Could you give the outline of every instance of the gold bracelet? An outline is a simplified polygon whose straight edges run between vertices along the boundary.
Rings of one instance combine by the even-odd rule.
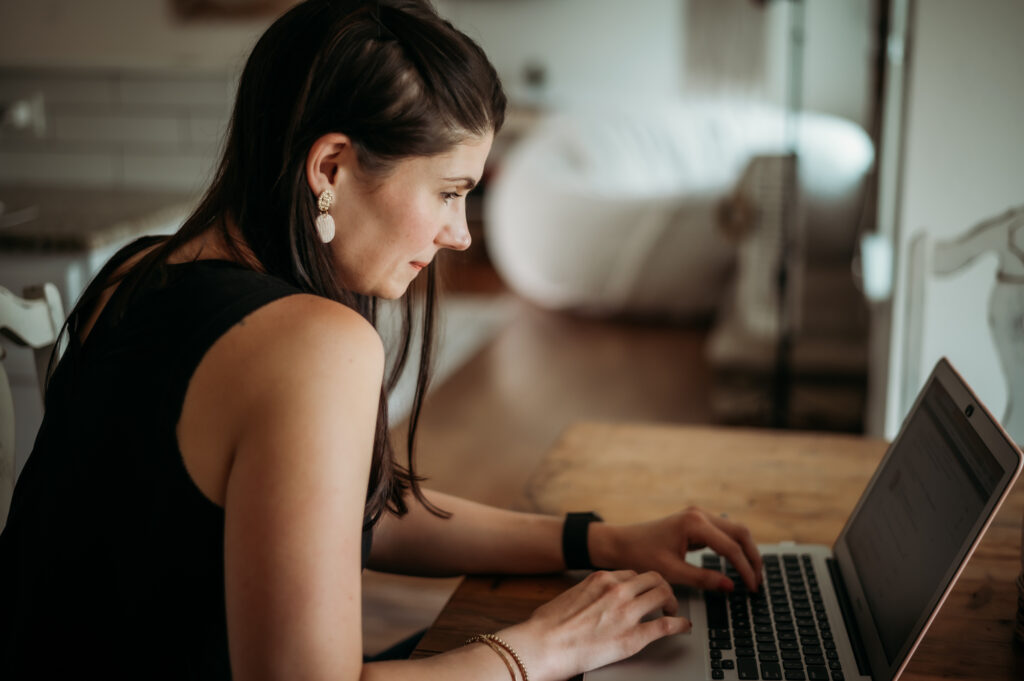
[[[516,651],[507,643],[498,636],[491,634],[480,634],[468,639],[467,644],[479,641],[485,641],[493,648],[495,644],[506,651],[514,660],[522,676],[522,681],[529,681],[529,679],[525,664]],[[504,656],[501,657],[504,661]]]
[[[493,650],[499,657],[505,665],[510,675],[511,681],[517,681],[513,668],[506,657],[503,648],[485,636],[481,635],[477,635],[467,640],[465,645],[468,645],[479,642],[485,644]]]

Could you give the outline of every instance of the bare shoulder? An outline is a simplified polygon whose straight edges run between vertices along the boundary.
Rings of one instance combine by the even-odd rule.
[[[348,442],[368,464],[384,367],[383,343],[373,326],[357,312],[331,300],[299,293],[276,300],[251,313],[222,336],[207,352],[190,381],[178,426],[178,439],[185,465],[197,486],[215,503],[224,504],[229,473],[239,451],[268,448],[283,453],[302,451],[309,457],[321,444],[325,450],[334,448],[327,443]]]
[[[228,383],[239,389],[249,389],[251,398],[279,402],[299,397],[298,393],[316,392],[322,397],[344,390],[372,390],[375,398],[383,374],[384,354],[382,341],[373,326],[357,312],[339,303],[312,295],[298,294],[279,299],[250,314],[224,336],[211,351],[211,359],[232,376]]]
[[[374,327],[359,313],[344,305],[315,295],[297,294],[277,300],[256,311],[240,322],[239,326],[255,336],[262,347],[275,351],[281,351],[299,346],[305,349],[304,357],[294,358],[297,363],[314,359],[320,352],[331,356],[356,354],[383,361],[383,346],[379,335]]]

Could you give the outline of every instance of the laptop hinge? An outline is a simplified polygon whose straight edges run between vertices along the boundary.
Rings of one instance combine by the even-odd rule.
[[[832,558],[827,558],[826,563],[832,579],[836,596],[844,619],[849,640],[854,653],[859,672],[863,676],[870,676],[870,666],[864,645],[861,638],[852,607],[837,561]]]

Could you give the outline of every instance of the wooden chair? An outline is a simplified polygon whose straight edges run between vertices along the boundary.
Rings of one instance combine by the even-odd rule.
[[[64,313],[60,295],[56,287],[50,283],[28,287],[24,290],[24,298],[16,296],[6,288],[0,287],[0,332],[17,345],[33,349],[37,376],[41,393],[45,388],[47,370],[51,354],[64,322]],[[13,490],[16,473],[14,447],[15,427],[13,395],[3,362],[0,361],[0,529],[5,524]],[[0,360],[5,359],[6,351],[0,346]]]

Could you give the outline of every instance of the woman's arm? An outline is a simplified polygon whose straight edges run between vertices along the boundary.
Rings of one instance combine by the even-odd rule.
[[[382,343],[371,326],[352,310],[313,296],[293,296],[261,308],[228,334],[211,349],[209,358],[219,362],[224,383],[233,389],[222,408],[233,428],[228,443],[233,456],[226,483],[224,557],[229,650],[233,677],[241,680],[291,678],[356,679],[361,671],[361,528],[373,441],[379,391],[384,365]]]
[[[435,577],[490,573],[544,573],[565,569],[561,553],[561,518],[508,511],[425,489],[424,494],[436,506],[453,514],[450,519],[439,518],[410,496],[408,500],[409,513],[400,518],[387,514],[377,525],[368,567],[384,572]]]
[[[210,439],[230,443],[231,461],[225,493],[225,583],[229,649],[233,677],[242,681],[262,679],[505,681],[510,673],[494,651],[479,643],[426,660],[366,664],[362,663],[360,538],[383,359],[379,337],[362,319],[325,301],[297,295],[258,310],[214,345],[198,370],[192,387],[230,385],[216,409],[222,417]],[[540,609],[529,620],[498,633],[518,651],[534,681],[555,681],[636,652],[655,638],[685,630],[690,625],[682,618],[663,616],[641,621],[651,612],[674,613],[677,603],[667,583],[655,573],[599,572]]]
[[[516,574],[553,572],[566,569],[562,553],[563,518],[503,510],[425,489],[426,497],[435,505],[453,514],[449,520],[437,517],[411,498],[408,514],[400,518],[389,515],[380,522],[375,533],[369,566],[380,571],[426,576],[492,573]],[[751,588],[756,588],[761,572],[760,558],[748,531],[743,526],[695,508],[652,522],[632,525],[590,524],[587,542],[592,563],[606,569],[656,570],[671,582],[716,589],[733,586],[719,573],[685,563],[685,552],[708,545],[731,561]]]

